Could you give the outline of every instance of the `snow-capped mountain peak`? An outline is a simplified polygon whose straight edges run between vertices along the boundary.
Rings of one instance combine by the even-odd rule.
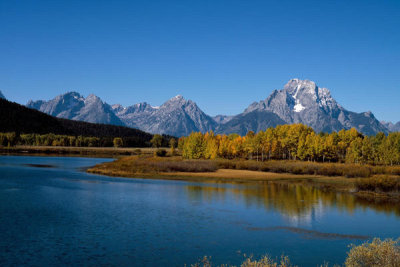
[[[365,134],[373,134],[398,129],[399,125],[380,123],[371,112],[357,113],[346,110],[336,102],[327,88],[318,87],[316,83],[310,80],[290,79],[281,90],[275,90],[264,100],[252,103],[244,112],[235,116],[226,116],[220,115],[213,118],[207,115],[191,100],[185,99],[181,94],[171,98],[161,105],[156,107],[144,102],[125,107],[118,104],[110,106],[95,95],[90,95],[86,98],[75,92],[70,92],[56,97],[49,101],[30,101],[27,106],[58,117],[94,122],[122,125],[137,128],[151,133],[168,134],[176,136],[182,136],[199,131],[204,132],[213,130],[217,133],[222,133],[226,134],[237,133],[244,135],[250,130],[256,132],[278,125],[297,123],[303,123],[313,128],[318,132],[330,132],[353,128]]]
[[[326,88],[318,87],[315,82],[309,80],[291,79],[286,84],[281,90],[274,90],[268,98],[263,101],[253,103],[247,108],[243,114],[248,114],[254,112],[270,112],[275,114],[283,121],[289,124],[296,123],[302,123],[312,127],[318,132],[323,131],[329,132],[352,128],[353,127],[366,134],[373,134],[380,131],[387,132],[386,127],[379,123],[372,114],[368,115],[364,113],[356,113],[348,111],[341,107],[331,95],[330,91]]]
[[[315,106],[322,108],[325,112],[329,113],[334,110],[339,108],[339,106],[333,98],[329,90],[330,89],[318,87],[313,81],[308,80],[292,79],[285,85],[283,91],[285,91],[290,95],[291,95],[294,101],[293,111],[299,113],[307,108],[311,108]]]

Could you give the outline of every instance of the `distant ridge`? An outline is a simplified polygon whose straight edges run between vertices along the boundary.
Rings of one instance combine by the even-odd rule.
[[[151,134],[135,129],[125,127],[110,125],[90,123],[65,119],[57,118],[36,110],[31,109],[16,103],[11,102],[4,99],[0,99],[0,132],[34,133],[40,134],[55,133],[53,134],[99,137],[129,137],[136,138],[138,144],[147,145],[152,138]]]
[[[76,92],[67,93],[48,101],[30,101],[27,106],[57,117],[83,121],[127,126],[137,128],[147,132],[177,136],[185,136],[193,132],[206,132],[211,130],[224,134],[236,133],[244,135],[249,131],[256,132],[282,124],[302,123],[311,127],[318,132],[330,132],[353,128],[366,135],[373,135],[380,132],[400,131],[400,124],[382,123],[377,120],[372,112],[366,112],[358,113],[346,110],[332,97],[330,90],[318,86],[311,80],[290,79],[281,90],[275,90],[264,100],[250,104],[243,112],[235,116],[220,115],[211,117],[204,113],[193,100],[187,100],[181,95],[173,97],[157,108],[145,102],[126,107],[117,104],[110,106],[95,95],[91,95],[85,98]]]
[[[389,122],[380,122],[391,132],[400,132],[400,122],[397,122],[396,124]]]
[[[279,124],[286,124],[301,123],[309,126],[318,132],[328,132],[339,131],[342,129],[356,128],[358,131],[368,135],[373,135],[379,132],[383,132],[387,133],[388,129],[377,120],[371,112],[356,113],[347,110],[340,106],[332,96],[328,89],[319,87],[312,81],[307,80],[291,79],[282,90],[274,90],[268,98],[262,101],[253,103],[241,114],[234,117],[228,122],[215,129],[219,133],[230,133],[237,129],[238,125],[242,125],[242,131],[238,134],[245,134],[248,130],[255,131],[265,128],[266,125],[271,126],[275,126]],[[249,124],[247,115],[256,112],[264,112],[264,116],[251,116],[256,120]],[[243,127],[246,123],[250,127]]]
[[[56,117],[61,118],[76,120],[94,123],[99,123],[123,126],[125,125],[114,113],[110,105],[105,103],[98,97],[92,94],[85,98],[76,92],[70,92],[58,96],[51,100],[47,101],[40,100],[38,101],[28,101],[27,107],[36,109],[43,112]]]
[[[145,131],[153,133],[167,134],[175,136],[183,136],[188,135],[192,132],[206,132],[215,129],[218,124],[214,119],[204,113],[193,101],[184,99],[180,94],[170,99],[159,107],[153,107],[147,103],[141,103],[126,108],[122,108],[118,105],[113,107],[117,115],[127,126],[136,127]]]

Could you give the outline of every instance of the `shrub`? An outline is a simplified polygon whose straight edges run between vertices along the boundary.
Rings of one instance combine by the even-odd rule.
[[[164,149],[157,149],[155,152],[155,156],[161,157],[165,157],[167,153],[168,152]]]
[[[254,161],[238,161],[236,164],[236,169],[241,170],[245,170],[260,171],[261,169],[262,163],[261,163]]]
[[[292,265],[288,257],[284,256],[281,257],[280,261],[276,260],[274,260],[268,256],[264,256],[258,260],[256,260],[251,257],[245,259],[240,266],[243,267],[297,267],[294,265]],[[199,262],[191,265],[191,267],[210,267],[214,266],[211,261],[211,257],[204,257],[203,259],[199,260]],[[231,265],[219,265],[222,267],[226,267],[230,266],[234,267]]]
[[[236,162],[231,160],[216,160],[218,168],[223,169],[236,169]]]
[[[391,239],[382,240],[378,239],[375,239],[371,242],[367,242],[358,246],[352,245],[345,262],[344,266],[349,267],[396,267],[400,266],[400,247],[399,245],[400,239],[395,241]],[[294,267],[287,256],[282,256],[279,260],[275,259],[275,260],[268,256],[262,256],[259,260],[255,260],[251,257],[245,259],[240,266],[243,267]],[[191,265],[191,267],[207,267],[218,266],[211,263],[211,257],[205,257],[196,263]],[[234,267],[231,265],[224,264],[219,266],[224,267]],[[321,267],[329,267],[328,263],[321,265]]]
[[[391,192],[400,191],[400,179],[392,177],[384,176],[379,176],[375,177],[366,179],[360,179],[356,181],[356,188],[360,191],[370,191],[374,192],[376,191]]]
[[[374,266],[387,267],[400,266],[400,251],[399,240],[395,241],[391,239],[389,239],[382,241],[379,239],[374,239],[371,243],[367,242],[359,246],[352,246],[345,263],[345,267],[376,267]]]
[[[121,147],[123,146],[123,142],[122,138],[116,137],[118,138],[114,138],[113,141],[114,147],[119,148],[117,147]]]
[[[400,177],[400,167],[388,167],[390,174],[395,175],[399,175]]]
[[[349,165],[350,166],[345,166],[343,170],[344,170],[343,175],[347,177],[348,178],[366,178],[371,176],[371,172],[372,173],[370,168],[365,166]]]
[[[214,172],[218,169],[216,164],[215,163],[215,162],[203,160],[189,160],[185,161],[168,161],[150,162],[151,168],[156,170],[160,172]]]

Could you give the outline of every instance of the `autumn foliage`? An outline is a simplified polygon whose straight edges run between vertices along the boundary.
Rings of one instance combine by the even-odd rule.
[[[181,149],[183,157],[190,159],[212,159],[219,158],[232,159],[236,158],[251,159],[258,161],[273,160],[295,160],[325,162],[341,162],[362,164],[385,165],[400,165],[400,133],[393,133],[386,135],[383,133],[379,133],[375,136],[365,136],[353,129],[330,133],[321,133],[317,134],[312,128],[302,124],[295,124],[293,125],[283,125],[267,129],[256,134],[250,131],[246,136],[240,136],[236,134],[224,135],[216,135],[212,131],[204,134],[197,132],[193,133],[187,137],[183,137],[179,139],[178,147]]]

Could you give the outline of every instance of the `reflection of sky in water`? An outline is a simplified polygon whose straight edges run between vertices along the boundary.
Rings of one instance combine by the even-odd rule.
[[[301,266],[315,266],[327,260],[333,263],[343,263],[349,243],[362,243],[365,236],[400,237],[400,208],[394,205],[379,203],[371,203],[357,199],[352,195],[328,192],[298,185],[254,184],[195,183],[191,182],[112,178],[86,174],[80,171],[83,167],[95,165],[105,159],[25,157],[0,157],[0,265],[72,265],[167,266],[181,266],[192,263],[204,255],[212,256],[214,262],[239,264],[242,259],[241,252],[258,256],[267,253],[277,257],[283,253],[289,255],[293,262]],[[23,164],[51,165],[55,168],[32,167]]]

